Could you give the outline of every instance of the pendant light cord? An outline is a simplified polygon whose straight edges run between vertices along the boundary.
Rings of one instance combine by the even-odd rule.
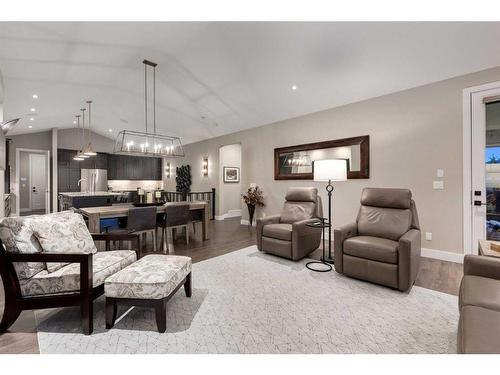
[[[82,128],[83,132],[82,141],[82,152],[84,151],[85,133],[85,108],[83,108],[81,109],[82,115]]]
[[[155,76],[156,68],[156,64],[153,68],[153,117],[154,133],[156,136],[156,80]]]
[[[77,118],[77,123],[78,133],[80,133],[80,115],[76,115],[75,117]],[[84,133],[80,134],[81,139],[83,139],[83,134]],[[81,153],[81,148],[80,151]]]
[[[146,133],[147,135],[148,131],[147,129],[148,127],[148,113],[147,109],[148,105],[147,98],[147,66],[145,62],[144,65],[144,74],[145,92],[145,117]]]
[[[92,138],[91,131],[91,105],[92,101],[87,101],[88,105],[88,117],[89,131],[89,135],[88,137],[89,141],[89,145],[91,145],[91,136]]]

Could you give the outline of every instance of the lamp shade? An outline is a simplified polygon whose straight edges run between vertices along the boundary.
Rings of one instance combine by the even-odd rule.
[[[331,159],[327,160],[318,160],[314,161],[313,165],[314,173],[314,181],[343,181],[347,180],[347,161],[344,159]]]

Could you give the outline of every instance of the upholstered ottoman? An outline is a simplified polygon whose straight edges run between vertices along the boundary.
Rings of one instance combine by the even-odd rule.
[[[104,285],[106,300],[106,328],[111,329],[115,323],[118,303],[133,306],[146,306],[155,308],[155,313],[159,333],[166,332],[166,303],[183,284],[187,298],[192,295],[191,269],[191,258],[183,256],[153,254],[145,256],[136,262],[107,278]]]

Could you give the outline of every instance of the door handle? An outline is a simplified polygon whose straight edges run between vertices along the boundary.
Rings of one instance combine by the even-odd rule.
[[[480,200],[475,200],[474,202],[474,206],[485,206],[488,205],[484,202],[478,201]]]

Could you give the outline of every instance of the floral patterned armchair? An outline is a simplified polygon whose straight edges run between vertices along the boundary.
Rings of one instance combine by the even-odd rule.
[[[81,307],[83,332],[88,335],[93,332],[93,300],[103,294],[105,279],[137,260],[137,254],[134,250],[98,251],[93,241],[106,241],[106,249],[109,249],[109,242],[119,240],[137,241],[137,249],[140,249],[140,236],[132,234],[90,234],[81,215],[71,212],[62,212],[52,214],[5,218],[0,223],[0,271],[5,291],[5,308],[0,324],[0,332],[6,331],[15,321],[23,310],[59,307],[76,305]]]

